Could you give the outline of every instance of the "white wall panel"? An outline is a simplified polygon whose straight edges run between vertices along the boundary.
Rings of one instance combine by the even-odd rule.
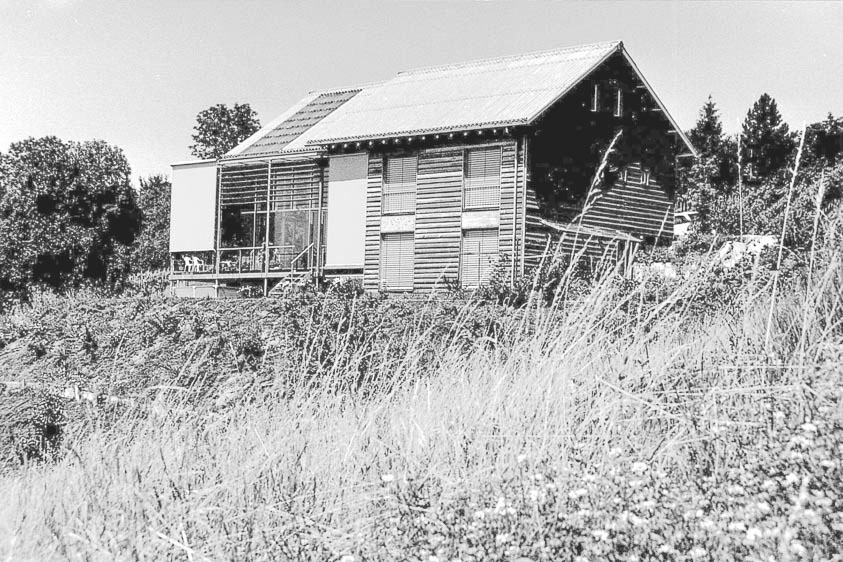
[[[329,163],[329,172],[326,235],[326,268],[341,269],[351,269],[362,268],[364,264],[365,242],[366,197],[368,154],[331,157]]]
[[[215,238],[216,184],[216,161],[199,161],[188,163],[173,164],[171,200],[170,252],[181,252],[213,250]]]

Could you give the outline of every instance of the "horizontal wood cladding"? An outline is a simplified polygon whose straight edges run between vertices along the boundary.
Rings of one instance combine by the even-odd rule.
[[[521,178],[519,170],[519,153],[517,141],[513,140],[502,146],[501,172],[500,224],[499,229],[499,253],[512,259],[513,255],[517,255],[520,242],[519,237],[521,228],[512,228],[517,218],[522,213],[520,191],[519,187]],[[518,209],[513,208],[514,202],[518,205]]]
[[[510,254],[513,250],[513,243],[520,244],[520,238],[513,239],[513,226],[517,224],[516,233],[521,235],[521,229],[513,212],[514,198],[519,196],[519,177],[517,171],[516,140],[508,140],[480,145],[459,145],[400,152],[402,156],[418,156],[414,220],[414,275],[413,290],[428,291],[441,286],[445,278],[455,280],[459,278],[462,238],[464,171],[466,149],[481,146],[493,146],[501,148],[500,209],[493,210],[499,217],[499,247],[502,254]],[[364,289],[379,290],[384,154],[372,153],[369,157],[367,193],[364,280]],[[523,194],[518,201],[517,216],[523,214]]]
[[[366,222],[364,268],[363,283],[364,289],[373,291],[379,289],[380,265],[380,235],[381,201],[383,166],[383,157],[371,153],[369,157],[366,205]]]
[[[672,201],[663,188],[655,183],[651,177],[645,186],[642,181],[644,175],[639,164],[630,164],[612,188],[603,191],[583,213],[582,225],[614,229],[645,237],[672,237],[673,223]]]
[[[461,221],[464,149],[459,146],[452,149],[433,151],[422,151],[419,155],[418,166],[416,218],[415,275],[414,290],[430,290],[441,284],[445,277],[456,279],[459,274],[459,258],[461,239]]]
[[[532,224],[528,222],[525,252],[525,263],[527,267],[536,266],[543,261],[559,260],[563,262],[567,262],[572,259],[576,259],[593,267],[614,266],[619,257],[618,249],[621,242],[616,239],[583,233],[567,232],[558,232],[538,224]]]

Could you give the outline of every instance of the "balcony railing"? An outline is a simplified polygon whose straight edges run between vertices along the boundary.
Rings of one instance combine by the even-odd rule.
[[[220,249],[218,252],[204,252],[176,255],[171,261],[171,271],[175,274],[211,274],[216,273],[217,253],[219,254],[219,274],[267,273],[309,270],[314,263],[315,248],[313,243],[304,248],[289,246],[258,246]]]

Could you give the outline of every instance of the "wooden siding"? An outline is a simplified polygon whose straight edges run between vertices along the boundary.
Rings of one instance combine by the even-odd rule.
[[[363,281],[364,289],[372,291],[378,290],[379,286],[380,264],[380,231],[383,160],[382,156],[370,153],[369,160],[366,207],[366,225],[364,271]]]
[[[420,151],[418,163],[415,233],[415,275],[414,290],[430,290],[440,284],[445,276],[454,280],[459,276],[464,151],[462,147]]]
[[[505,258],[511,260],[517,259],[520,246],[520,237],[521,229],[517,227],[513,229],[514,222],[521,216],[521,178],[520,153],[518,143],[515,139],[502,146],[501,175],[500,226],[499,253]],[[514,197],[517,208],[513,216],[513,203]]]
[[[647,185],[643,185],[640,165],[632,164],[626,167],[626,182],[622,174],[612,188],[605,190],[594,202],[590,209],[586,210],[582,220],[583,225],[623,231],[641,237],[672,237],[673,229],[673,219],[672,202],[667,193],[651,177]]]

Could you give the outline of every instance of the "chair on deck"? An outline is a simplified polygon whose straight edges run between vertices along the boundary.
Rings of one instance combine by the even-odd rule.
[[[209,272],[212,270],[212,266],[206,264],[204,260],[198,257],[193,257],[192,260],[193,262],[194,272]]]
[[[194,271],[194,265],[190,257],[188,256],[182,256],[182,258],[184,262],[184,270],[187,274]]]

